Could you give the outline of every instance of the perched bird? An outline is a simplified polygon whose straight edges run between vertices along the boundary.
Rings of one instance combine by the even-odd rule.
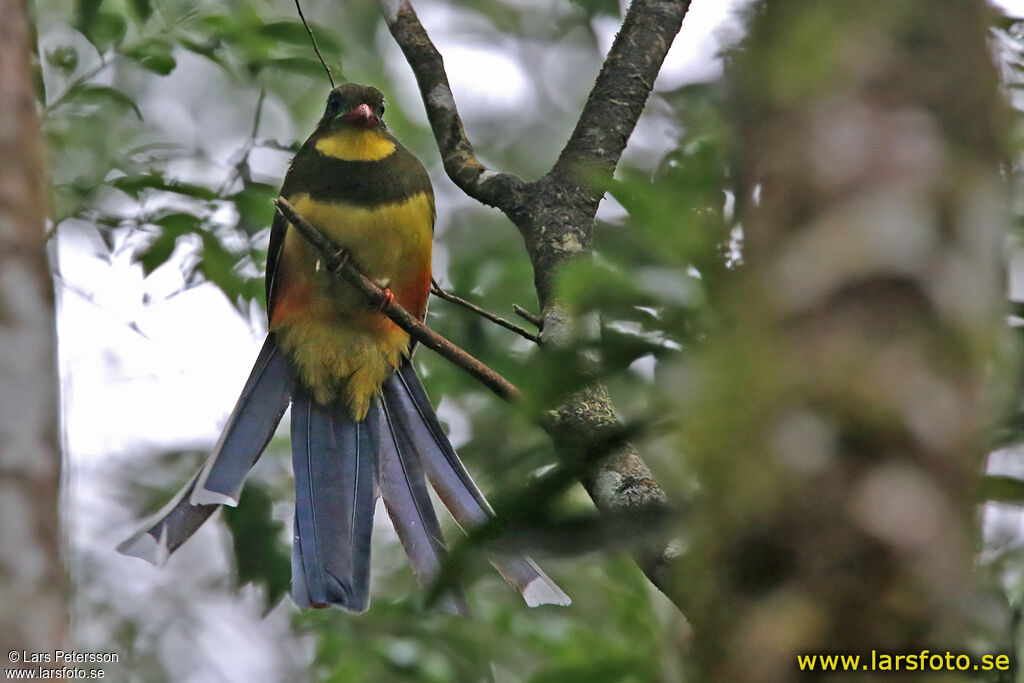
[[[118,550],[162,564],[221,504],[237,505],[244,479],[268,443],[289,403],[296,498],[292,564],[292,596],[299,607],[339,606],[359,613],[368,607],[372,516],[378,495],[384,502],[419,582],[426,584],[436,576],[445,553],[441,531],[424,480],[428,479],[457,522],[466,530],[485,521],[494,514],[448,441],[410,361],[412,347],[408,334],[371,306],[354,289],[321,268],[316,251],[278,214],[271,230],[266,287],[270,331],[244,389],[210,457],[179,495]],[[291,162],[281,193],[295,209],[347,253],[361,271],[387,289],[396,302],[422,320],[425,316],[431,278],[431,252],[435,210],[431,183],[421,163],[397,141],[383,122],[384,98],[377,88],[347,83],[331,90],[322,119]],[[529,604],[569,604],[569,598],[526,556],[493,554],[489,560]],[[457,614],[466,611],[463,597],[453,588],[443,598],[442,607]]]

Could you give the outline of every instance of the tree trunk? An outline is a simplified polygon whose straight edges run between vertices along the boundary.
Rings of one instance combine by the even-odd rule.
[[[696,504],[687,585],[692,586],[691,615],[697,627],[695,653],[701,680],[778,681],[798,678],[797,653],[859,653],[862,678],[886,677],[870,670],[871,651],[898,654],[966,648],[972,598],[973,489],[982,465],[985,416],[982,375],[996,348],[1002,301],[1000,246],[1007,224],[998,166],[1002,152],[1001,101],[986,39],[987,7],[979,2],[767,0],[753,9],[749,37],[733,67],[742,179],[751,191],[740,199],[745,264],[718,296],[728,321],[706,345],[703,400],[694,409],[688,443],[702,482],[702,502]]]
[[[0,0],[0,225],[0,521],[0,655],[6,667],[13,667],[8,651],[51,652],[65,642],[67,631],[65,576],[61,562],[61,538],[58,514],[60,451],[58,446],[57,381],[53,286],[47,261],[45,232],[46,198],[41,137],[33,86],[31,60],[33,39],[26,0]]]

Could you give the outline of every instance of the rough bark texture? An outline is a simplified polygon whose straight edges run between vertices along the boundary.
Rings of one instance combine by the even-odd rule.
[[[52,651],[64,642],[67,626],[65,577],[60,559],[61,536],[58,519],[60,456],[58,445],[57,385],[53,291],[47,261],[44,236],[45,191],[42,147],[31,74],[32,37],[26,0],[0,0],[0,160],[0,302],[0,520],[0,655],[7,667],[9,650]]]
[[[987,9],[983,2],[767,0],[752,15],[751,34],[735,66],[741,164],[759,200],[745,203],[745,267],[719,298],[731,321],[707,344],[704,398],[692,407],[694,458],[703,486],[691,523],[697,531],[687,559],[698,680],[775,681],[797,679],[796,653],[844,652],[857,654],[938,651],[969,647],[965,626],[972,618],[972,487],[982,463],[983,371],[993,361],[1001,310],[1000,246],[1005,230],[1005,202],[997,170],[1001,148],[1000,105],[996,75],[986,43]],[[891,678],[891,673],[861,671],[858,680]]]
[[[689,0],[633,0],[574,130],[553,169],[537,181],[527,183],[515,175],[487,170],[478,161],[465,134],[444,70],[443,62],[407,0],[379,0],[389,27],[414,71],[448,176],[468,195],[503,211],[521,231],[534,269],[534,279],[543,318],[542,342],[555,346],[570,338],[574,322],[555,297],[554,286],[558,272],[571,259],[589,257],[592,248],[594,220],[601,198],[647,100],[659,70],[690,4]],[[651,505],[664,505],[665,495],[636,450],[628,444],[594,459],[590,475],[581,480],[600,510],[620,512],[632,509],[648,512]],[[580,463],[580,444],[593,443],[600,432],[618,421],[606,389],[599,383],[578,392],[551,411],[545,425],[565,462]],[[678,595],[669,579],[671,559],[665,544],[639,551],[637,562],[652,581],[679,605]]]

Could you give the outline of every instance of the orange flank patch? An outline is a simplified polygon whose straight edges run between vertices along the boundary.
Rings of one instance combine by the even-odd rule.
[[[289,226],[278,267],[278,284],[270,325],[280,346],[288,355],[303,381],[320,404],[342,399],[356,420],[364,418],[372,399],[391,370],[397,367],[408,352],[409,336],[378,311],[372,309],[355,290],[320,269],[313,249]],[[422,320],[429,294],[433,217],[433,200],[423,192],[408,199],[371,208],[313,200],[302,193],[289,198],[296,209],[336,243],[351,251],[351,259],[366,275],[392,290],[398,303]]]
[[[273,310],[269,322],[271,328],[277,327],[283,324],[288,324],[310,314],[313,294],[312,284],[307,281],[296,281],[292,278],[280,277]]]
[[[398,293],[393,291],[399,304],[422,322],[425,318],[431,283],[432,272],[428,263],[426,268],[417,273],[410,273],[409,285],[403,293],[403,297],[399,299]]]

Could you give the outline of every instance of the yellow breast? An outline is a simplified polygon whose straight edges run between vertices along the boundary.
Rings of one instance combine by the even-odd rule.
[[[405,200],[369,207],[333,201],[327,202],[314,200],[304,193],[288,198],[298,213],[306,218],[336,244],[350,251],[354,261],[366,275],[374,279],[390,279],[394,284],[389,287],[399,286],[402,275],[418,269],[424,262],[428,264],[432,245],[434,208],[432,197],[422,191]],[[286,250],[288,240],[303,240],[292,228],[286,238]]]
[[[281,267],[287,275],[278,308],[283,312],[271,324],[281,348],[289,355],[318,402],[327,403],[342,394],[354,417],[361,420],[388,373],[400,364],[409,347],[408,335],[378,312],[371,310],[361,295],[318,268],[316,255],[294,228],[287,229]],[[410,198],[373,207],[315,200],[302,193],[288,198],[298,211],[337,245],[349,251],[355,265],[369,277],[392,290],[399,305],[422,317],[429,291],[434,209],[432,196],[420,192]]]

